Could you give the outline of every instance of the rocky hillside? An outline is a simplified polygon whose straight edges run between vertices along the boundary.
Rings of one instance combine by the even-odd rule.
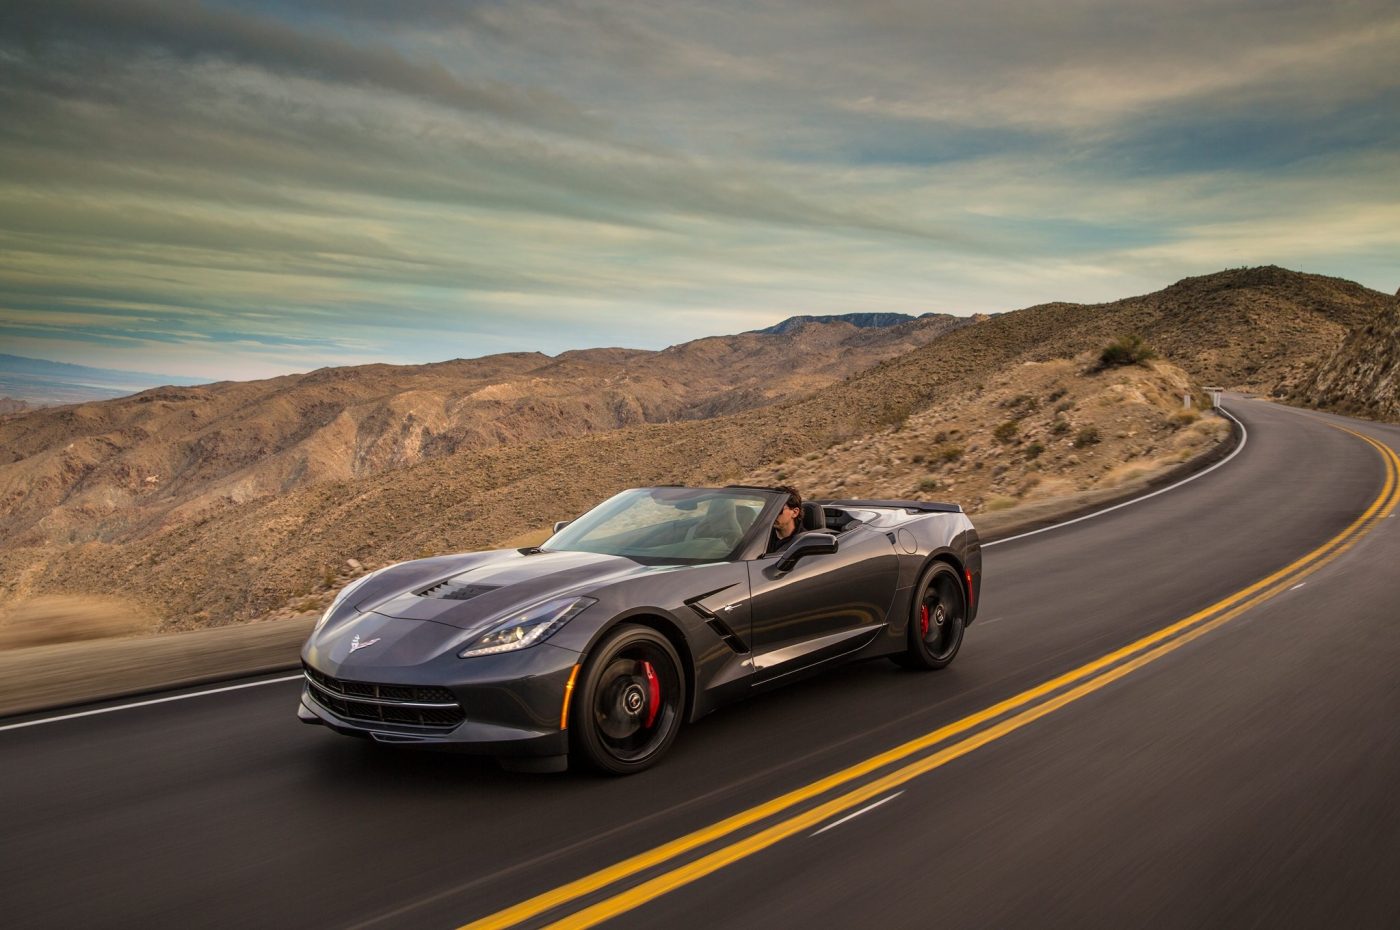
[[[1318,359],[1332,353],[1354,328],[1365,323],[1389,301],[1388,296],[1349,281],[1269,266],[1229,270],[1210,275],[1184,279],[1158,292],[1100,305],[1052,304],[1034,308],[1045,341],[1044,359],[1063,354],[1062,346],[1088,347],[1127,333],[1138,332],[1163,355],[1176,361],[1201,382],[1283,397],[1310,375]],[[1001,325],[1005,315],[992,320],[989,325]]]
[[[18,413],[32,409],[32,405],[25,401],[5,396],[0,398],[0,416]]]
[[[869,330],[845,322],[797,324],[780,334],[753,333],[697,340],[656,352],[617,348],[567,352],[553,358],[537,353],[508,354],[418,366],[374,365],[323,370],[261,381],[160,388],[116,400],[42,410],[0,422],[0,531],[14,546],[133,539],[229,504],[238,504],[322,481],[346,481],[463,450],[592,433],[645,423],[709,417],[763,406],[792,395],[803,394],[934,339],[971,321],[943,314]]]
[[[1117,486],[1135,477],[1180,463],[1227,436],[1228,422],[1203,410],[1208,403],[1180,368],[1158,361],[1101,371],[1088,354],[1078,358],[1018,364],[980,385],[950,394],[934,405],[885,430],[781,461],[746,476],[746,484],[792,483],[810,497],[953,499],[974,513],[1002,510],[1030,502]]]
[[[1396,298],[1367,322],[1357,328],[1336,351],[1322,361],[1312,375],[1292,393],[1291,400],[1349,415],[1400,422],[1400,293]]]
[[[369,567],[420,555],[488,546],[576,514],[623,487],[662,482],[725,483],[786,474],[816,491],[872,493],[875,488],[908,489],[986,509],[1072,488],[1104,486],[1128,470],[1170,460],[1211,439],[1209,429],[1167,412],[1186,379],[1273,391],[1301,381],[1316,355],[1334,350],[1350,327],[1371,316],[1389,297],[1334,279],[1264,267],[1186,280],[1154,294],[1095,306],[1051,304],[994,316],[810,391],[714,418],[633,425],[584,435],[522,438],[510,443],[459,444],[453,451],[396,467],[292,486],[285,493],[219,503],[150,531],[67,546],[14,546],[0,552],[0,607],[42,594],[121,596],[170,628],[236,622],[287,606],[309,606],[344,581],[347,558]],[[1086,361],[1109,340],[1127,332],[1139,332],[1186,375],[1164,368],[1093,374]],[[706,349],[711,364],[736,357],[722,340]],[[518,383],[529,374],[510,372],[491,383]],[[1080,438],[1092,426],[1099,442]]]
[[[830,390],[826,398],[810,398],[709,421],[646,425],[589,436],[465,451],[350,482],[323,483],[239,505],[127,544],[92,543],[55,550],[10,550],[2,578],[9,599],[18,602],[34,595],[78,594],[113,596],[161,619],[162,630],[197,627],[250,619],[280,609],[311,609],[349,578],[347,558],[367,568],[422,555],[490,546],[577,514],[623,487],[664,482],[708,484],[739,483],[776,477],[770,465],[778,455],[814,467],[812,475],[793,473],[814,494],[822,491],[819,467],[844,476],[905,442],[904,429],[926,446],[923,461],[886,461],[880,474],[830,482],[830,493],[882,493],[918,483],[915,471],[940,483],[937,489],[921,488],[917,496],[948,498],[1001,506],[997,495],[1015,499],[1036,472],[1053,488],[1092,486],[1124,463],[1112,457],[1129,451],[1138,466],[1186,450],[1174,444],[1176,434],[1193,435],[1191,424],[1170,421],[1183,375],[1168,369],[1087,375],[1079,362],[1007,370],[1005,383],[989,378],[990,390],[964,378],[944,382],[950,402],[912,415],[893,407],[865,415],[871,395],[918,373],[944,353],[918,352]],[[996,447],[981,425],[1025,410],[1022,441]],[[1029,448],[1043,430],[1054,445],[1037,464]],[[1056,407],[1068,400],[1072,405],[1057,414],[1072,425],[1070,434],[1054,434]],[[941,417],[956,410],[973,414],[964,426],[949,426]],[[949,443],[965,445],[965,461],[945,461]],[[1080,434],[1100,422],[1100,449]],[[1036,406],[1021,400],[1016,410],[1001,404],[1030,391]],[[934,428],[948,430],[948,438],[940,442]]]

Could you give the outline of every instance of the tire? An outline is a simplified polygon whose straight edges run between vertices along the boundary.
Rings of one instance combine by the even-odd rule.
[[[908,642],[906,652],[892,657],[899,665],[916,670],[932,670],[944,668],[952,662],[961,645],[966,625],[966,593],[957,571],[946,562],[931,563],[921,578],[911,605],[911,614],[908,626]]]
[[[611,632],[594,650],[581,673],[581,682],[570,710],[570,729],[573,755],[597,769],[615,775],[633,774],[654,765],[666,753],[679,731],[686,697],[686,683],[679,656],[667,638],[647,626],[623,625]]]

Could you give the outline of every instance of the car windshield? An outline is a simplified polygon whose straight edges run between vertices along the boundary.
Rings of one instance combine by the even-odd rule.
[[[543,544],[543,549],[596,552],[660,563],[690,563],[731,559],[771,496],[763,492],[728,489],[651,488],[624,491],[572,521]]]

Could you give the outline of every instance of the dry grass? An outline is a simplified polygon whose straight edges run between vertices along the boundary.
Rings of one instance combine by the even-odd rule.
[[[0,617],[0,651],[69,642],[127,636],[151,632],[158,625],[153,618],[128,604],[117,600],[77,596],[49,595],[35,598],[13,606]]]

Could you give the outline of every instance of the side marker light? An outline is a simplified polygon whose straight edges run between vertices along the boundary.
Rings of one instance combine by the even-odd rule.
[[[570,703],[577,676],[581,667],[581,663],[574,665],[565,687],[560,720],[560,730],[567,730]]]

